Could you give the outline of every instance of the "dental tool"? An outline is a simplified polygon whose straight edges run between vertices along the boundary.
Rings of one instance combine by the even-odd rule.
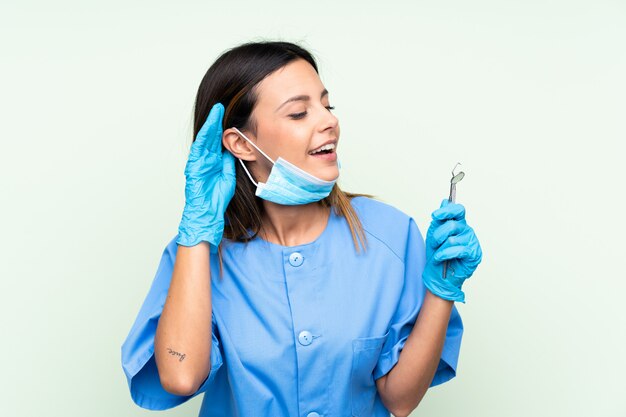
[[[463,171],[458,172],[460,173],[455,174],[455,170],[457,166],[462,164],[459,161],[454,167],[452,171],[452,177],[450,181],[450,193],[448,201],[451,203],[455,203],[456,195],[456,184],[463,179],[465,175]],[[443,265],[443,279],[446,279],[448,265],[448,261],[446,260]],[[454,269],[451,273],[454,274]]]

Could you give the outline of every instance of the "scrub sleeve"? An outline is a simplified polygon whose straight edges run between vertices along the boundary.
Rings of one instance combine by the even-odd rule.
[[[415,323],[427,290],[421,277],[425,264],[425,245],[424,240],[414,220],[410,218],[409,228],[404,259],[405,268],[404,275],[404,288],[391,322],[389,332],[373,374],[375,379],[382,377],[392,369],[398,361],[401,352]],[[458,310],[454,307],[449,321],[443,349],[439,364],[430,386],[431,387],[441,384],[455,377],[463,330],[463,324]]]
[[[163,410],[177,406],[205,391],[215,377],[217,371],[223,363],[220,341],[216,328],[215,317],[212,316],[211,370],[205,381],[194,394],[187,396],[181,396],[170,393],[164,390],[160,382],[154,356],[154,340],[156,333],[157,325],[163,309],[170,284],[177,250],[176,237],[167,245],[164,251],[155,277],[136,319],[122,347],[122,364],[133,401],[142,408],[153,410]]]

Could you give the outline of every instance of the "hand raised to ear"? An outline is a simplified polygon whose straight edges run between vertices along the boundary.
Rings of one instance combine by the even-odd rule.
[[[185,196],[185,206],[179,228],[179,236],[176,243],[185,246],[193,246],[203,241],[208,241],[211,253],[217,253],[217,247],[221,241],[224,227],[224,214],[229,203],[234,195],[236,182],[234,156],[227,150],[222,151],[222,124],[224,109],[222,103],[216,103],[212,108],[205,122],[199,131],[191,148],[184,172],[186,177]]]

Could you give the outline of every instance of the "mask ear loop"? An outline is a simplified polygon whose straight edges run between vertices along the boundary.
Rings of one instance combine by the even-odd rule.
[[[235,127],[231,127],[235,130],[246,140],[257,150],[265,157],[269,160],[274,164],[275,164],[274,160],[273,160],[259,148],[249,139],[238,129]],[[258,187],[258,183],[254,181],[250,173],[241,159],[237,158],[248,176],[252,182],[256,187]]]
[[[253,184],[257,187],[258,187],[258,183],[256,182],[255,182],[250,173],[241,159],[238,159],[243,168]]]

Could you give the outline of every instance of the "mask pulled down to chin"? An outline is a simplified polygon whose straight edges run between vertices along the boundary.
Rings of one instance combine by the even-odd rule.
[[[301,205],[319,201],[327,197],[330,193],[338,178],[328,181],[318,178],[280,157],[275,161],[268,156],[240,131],[235,127],[233,127],[239,134],[262,154],[266,158],[273,164],[270,174],[266,182],[255,182],[242,160],[238,159],[251,181],[256,187],[255,195],[263,199],[277,204],[286,205]],[[337,160],[339,169],[341,165]]]

